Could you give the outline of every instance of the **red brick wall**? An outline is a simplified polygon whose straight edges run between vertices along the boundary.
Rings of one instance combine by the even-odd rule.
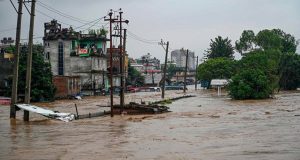
[[[63,98],[67,97],[71,95],[74,95],[80,92],[80,79],[79,77],[61,76],[54,76],[53,78],[53,82],[57,90],[56,89],[55,97]]]

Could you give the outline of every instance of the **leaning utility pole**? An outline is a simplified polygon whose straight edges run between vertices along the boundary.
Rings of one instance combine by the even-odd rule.
[[[198,55],[197,58],[195,70],[195,90],[197,90],[197,75],[198,61]]]
[[[188,61],[188,57],[189,51],[187,48],[186,59],[186,63],[184,77],[184,93],[186,93],[186,79],[187,75]]]
[[[18,80],[19,60],[20,44],[21,26],[22,16],[22,12],[23,0],[18,0],[18,4],[19,3],[17,14],[18,13],[17,23],[16,34],[16,40],[15,44],[16,50],[14,57],[14,72],[12,88],[11,102],[10,109],[10,118],[16,119],[16,112],[15,103],[17,103],[17,98],[18,90],[17,85],[18,87]]]
[[[113,65],[112,67],[113,62],[112,64],[113,59],[112,56],[113,58],[112,47],[112,23],[113,23],[115,19],[112,19],[113,11],[112,13],[112,9],[109,13],[109,19],[105,19],[105,21],[109,21],[110,25],[110,99],[111,103],[110,105],[111,109],[111,113],[110,114],[112,118],[114,114],[113,113],[113,69],[112,71]]]
[[[168,40],[166,44],[165,44],[162,39],[161,42],[162,43],[158,43],[164,48],[164,45],[166,45],[166,50],[165,48],[166,53],[165,57],[165,61],[163,73],[163,77],[162,92],[162,99],[164,99],[165,91],[165,87],[166,75],[167,63],[168,53],[169,43]]]
[[[31,80],[32,62],[32,56],[33,38],[34,24],[35,8],[35,4],[36,0],[31,0],[31,4],[30,21],[29,39],[29,41],[28,48],[29,46],[27,57],[27,61],[26,76],[26,80],[25,97],[25,103],[29,104],[30,102]],[[24,110],[24,118],[23,116],[24,121],[29,121],[29,111]]]

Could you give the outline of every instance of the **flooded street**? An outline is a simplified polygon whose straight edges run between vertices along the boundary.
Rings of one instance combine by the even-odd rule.
[[[9,121],[9,106],[0,106],[0,159],[40,159],[92,159],[164,159],[168,160],[199,159],[229,159],[279,159],[300,160],[300,92],[287,92],[276,95],[276,99],[240,101],[233,101],[226,97],[218,97],[210,91],[198,90],[195,97],[178,100],[169,105],[171,112],[166,114],[133,116],[129,115],[110,117],[101,117],[74,121],[67,123],[55,120],[51,120],[31,113],[31,120],[28,124],[22,121],[22,112],[18,112],[16,121]],[[74,112],[74,102],[78,103],[80,112],[90,112],[100,108],[95,105],[108,103],[107,97],[98,97],[96,98],[87,98],[80,102],[72,100],[57,101],[49,104],[39,104],[43,106],[53,107],[60,111]],[[135,93],[126,95],[130,101],[138,101],[159,97],[160,93]]]

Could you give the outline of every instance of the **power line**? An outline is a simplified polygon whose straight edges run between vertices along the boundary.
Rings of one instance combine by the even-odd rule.
[[[84,24],[80,26],[73,28],[76,29],[81,28],[90,24],[93,23],[92,26],[94,26],[95,25],[103,19],[106,17],[104,16],[100,18],[99,18]],[[108,23],[105,24],[105,25],[106,26]],[[90,26],[89,28],[91,28]],[[95,22],[97,23],[94,23]]]
[[[157,42],[151,42],[145,41],[136,37],[132,36],[133,35],[128,34],[128,38],[129,37],[135,40],[145,43],[145,44],[156,45],[159,43]]]
[[[128,30],[129,35],[130,35],[137,38],[138,39],[149,42],[155,42],[156,43],[160,41],[161,40],[151,40],[143,38],[129,31]]]
[[[16,28],[10,28],[6,29],[0,30],[0,32],[5,32],[9,31],[16,30]]]
[[[46,4],[42,2],[38,1],[38,5],[48,10],[49,11],[50,11],[57,14],[61,16],[72,20],[77,22],[81,23],[85,24],[84,23],[88,22],[88,21],[80,19],[71,15],[64,13]]]
[[[36,12],[37,12],[43,15],[44,16],[45,16],[52,19],[58,19],[53,17],[52,17],[41,11],[37,9],[36,8]],[[57,20],[59,22],[66,25],[72,26],[74,25],[70,24]]]

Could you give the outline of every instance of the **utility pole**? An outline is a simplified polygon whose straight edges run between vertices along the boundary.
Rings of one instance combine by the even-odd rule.
[[[164,40],[161,40],[161,43],[158,43],[164,48],[166,52],[165,57],[165,61],[164,68],[163,73],[164,71],[163,75],[163,79],[162,92],[162,99],[164,99],[165,93],[165,88],[166,74],[167,64],[168,52],[169,44],[168,40],[166,44],[162,41]],[[166,50],[164,47],[164,46],[165,44],[166,46]]]
[[[124,23],[128,24],[130,22],[127,20],[122,20],[122,16],[123,12],[121,8],[120,7],[119,18],[120,18],[119,21],[115,21],[115,22],[119,22],[120,27],[119,31],[120,35],[119,34],[120,40],[120,52],[119,56],[120,68],[120,87],[121,85],[120,90],[120,101],[121,113],[123,112],[124,108],[124,93],[125,89],[124,80],[125,79],[124,72],[124,63],[125,55],[124,57],[125,52],[123,50],[123,41],[122,43],[123,38],[122,34],[123,30],[122,27],[122,23]]]
[[[187,75],[188,61],[188,57],[189,51],[187,48],[186,59],[186,63],[184,77],[184,93],[186,93],[186,79]]]
[[[124,89],[122,85],[123,83],[123,77],[124,79],[123,74],[123,58],[122,39],[123,38],[122,35],[122,13],[123,13],[121,9],[120,8],[119,16],[120,20],[119,24],[120,24],[120,51],[119,57],[120,67],[120,103],[121,111],[120,109],[121,113],[122,113],[124,109]]]
[[[113,11],[112,13],[112,9],[109,13],[109,19],[105,19],[105,21],[109,21],[110,25],[110,97],[111,105],[110,103],[111,112],[110,114],[112,118],[114,116],[113,111],[113,72],[112,67],[113,69],[112,63],[113,65],[112,61],[113,61],[112,55],[113,57],[112,53],[113,55],[112,50],[112,23],[113,23],[115,19],[112,19]]]
[[[197,75],[198,61],[198,55],[197,58],[195,70],[195,90],[197,90]]]
[[[122,70],[123,69],[122,71],[123,75],[122,75],[124,78],[122,82],[121,83],[122,86],[121,87],[123,88],[123,92],[121,93],[123,93],[122,98],[123,96],[123,105],[124,103],[125,98],[124,93],[126,89],[126,83],[125,85],[126,81],[125,83],[126,79],[125,66],[126,49],[126,43],[127,29],[124,29],[124,33],[123,46],[123,51],[122,58],[123,62],[123,66]]]
[[[29,46],[27,58],[26,78],[25,98],[25,103],[29,104],[30,102],[31,80],[32,62],[32,56],[33,38],[34,24],[35,8],[35,4],[36,0],[31,0],[31,4],[30,21],[29,39]],[[24,110],[24,118],[23,116],[24,121],[29,121],[29,111]]]
[[[12,90],[11,100],[10,111],[10,118],[16,119],[16,111],[15,104],[17,101],[18,88],[17,90],[18,83],[18,79],[19,61],[20,43],[21,27],[22,16],[22,12],[23,0],[18,0],[18,4],[19,3],[17,14],[18,13],[17,23],[16,34],[16,43],[15,41],[16,51],[14,57],[14,72]]]

